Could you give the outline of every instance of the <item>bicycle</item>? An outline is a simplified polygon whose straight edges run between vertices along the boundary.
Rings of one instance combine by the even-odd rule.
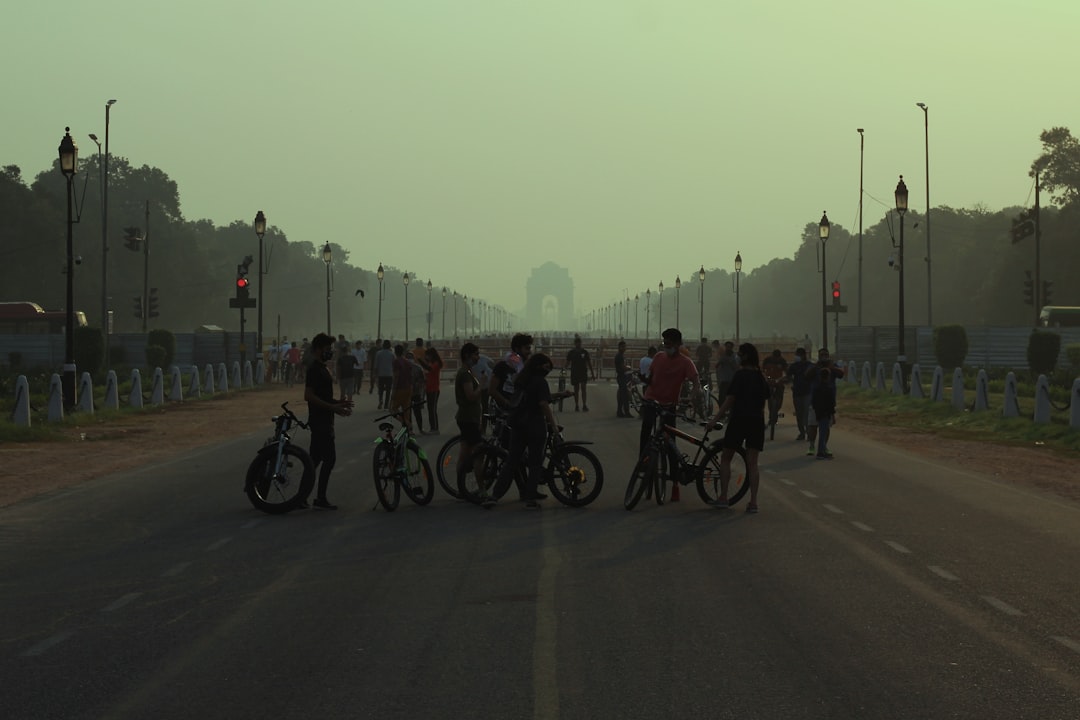
[[[643,381],[639,372],[636,371],[628,373],[627,386],[627,390],[629,394],[629,405],[633,413],[640,415],[641,407],[643,400],[642,389]]]
[[[463,499],[458,487],[457,474],[457,461],[460,454],[461,435],[457,434],[449,438],[439,450],[436,461],[436,476],[441,487],[452,497],[456,499]],[[508,447],[508,428],[506,421],[505,414],[500,412],[484,413],[486,434],[481,441],[503,447]],[[448,472],[453,480],[447,479]]]
[[[395,432],[393,422],[381,422],[378,428],[383,434],[375,439],[376,446],[373,455],[373,473],[378,502],[388,511],[393,511],[397,508],[402,490],[416,505],[426,505],[432,500],[434,488],[433,474],[424,450],[416,441],[409,426],[401,421],[402,413],[394,412],[375,418],[374,423],[393,417],[401,423],[401,427]],[[427,402],[420,401],[403,411],[410,414]]]
[[[708,441],[709,429],[700,438],[677,428],[672,423],[679,416],[672,408],[662,406],[654,401],[646,401],[659,411],[657,425],[631,475],[624,498],[624,508],[631,511],[644,496],[652,496],[658,505],[664,505],[667,495],[667,484],[676,482],[682,485],[695,483],[700,499],[713,505],[720,495],[720,483],[722,444],[720,440]],[[745,450],[739,447],[731,459],[728,492],[729,505],[735,505],[748,491]],[[676,439],[681,439],[691,443],[697,448],[692,460],[677,448]],[[698,423],[706,428],[708,423]]]
[[[297,418],[284,401],[281,406],[283,413],[270,419],[276,428],[274,434],[257,453],[247,470],[244,491],[255,508],[270,514],[285,513],[304,505],[314,485],[315,479],[314,465],[308,453],[292,443],[289,432],[294,425],[306,430],[308,426]]]

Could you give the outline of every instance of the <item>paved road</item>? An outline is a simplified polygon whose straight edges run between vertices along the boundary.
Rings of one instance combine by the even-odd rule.
[[[438,495],[430,507],[377,511],[369,469],[373,411],[362,412],[339,427],[339,463],[330,494],[343,510],[270,517],[252,511],[241,491],[243,471],[265,433],[241,438],[170,463],[109,477],[1,511],[0,718],[697,718],[1075,718],[1080,716],[1080,619],[1077,615],[1080,508],[990,478],[951,470],[836,430],[833,462],[809,460],[786,426],[766,451],[760,516],[705,507],[691,490],[679,504],[623,511],[620,500],[636,449],[637,423],[614,418],[614,391],[603,384],[593,389],[590,413],[562,413],[569,437],[591,437],[606,468],[607,487],[595,506],[578,511],[550,504],[535,514],[509,502],[489,512]],[[424,440],[433,456],[441,437]]]

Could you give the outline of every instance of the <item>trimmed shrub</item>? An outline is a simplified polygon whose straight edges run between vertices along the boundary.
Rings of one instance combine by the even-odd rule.
[[[1027,358],[1030,370],[1033,378],[1041,374],[1052,375],[1061,347],[1061,336],[1055,333],[1034,330],[1029,338],[1027,350]]]
[[[946,370],[951,370],[958,367],[962,367],[968,351],[968,341],[964,327],[960,325],[944,325],[933,328],[933,340],[935,355],[939,364]]]
[[[148,369],[152,371],[155,368],[163,368],[163,373],[166,366],[165,361],[167,358],[167,352],[164,347],[157,345],[149,345],[146,349],[146,357]]]
[[[1080,343],[1074,343],[1065,345],[1066,358],[1071,370],[1075,371],[1080,368]]]
[[[171,331],[162,329],[156,329],[149,331],[147,339],[148,346],[158,346],[164,349],[165,353],[165,357],[161,364],[157,366],[151,365],[151,367],[161,367],[165,373],[173,362],[176,352],[176,342],[175,337]]]
[[[101,370],[104,358],[104,336],[101,329],[92,327],[74,327],[74,359],[78,372],[87,371],[94,377]]]

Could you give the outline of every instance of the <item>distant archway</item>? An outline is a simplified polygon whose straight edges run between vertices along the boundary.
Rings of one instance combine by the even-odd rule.
[[[533,270],[526,284],[526,326],[533,330],[571,330],[574,326],[574,286],[567,269],[559,266],[552,262],[548,262]]]

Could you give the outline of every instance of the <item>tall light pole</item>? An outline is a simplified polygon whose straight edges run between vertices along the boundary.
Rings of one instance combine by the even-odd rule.
[[[858,262],[858,287],[857,296],[858,307],[857,322],[858,326],[862,327],[863,309],[862,295],[863,285],[863,198],[863,168],[864,146],[864,128],[858,128],[857,131],[860,136],[860,152],[859,225]]]
[[[381,322],[382,304],[384,296],[384,279],[385,273],[383,265],[380,263],[377,270],[378,289],[377,333],[377,339],[383,339],[381,331]]]
[[[77,172],[78,148],[67,127],[59,148],[60,169],[66,180],[67,192],[66,277],[65,355],[62,379],[62,390],[65,409],[72,410],[76,407],[76,367],[74,359],[74,325],[75,321],[73,280],[75,267],[73,249],[73,218],[72,214],[73,198],[73,178]]]
[[[635,294],[635,337],[640,337],[640,301],[640,294]]]
[[[458,295],[457,290],[453,291],[454,313],[454,318],[453,333],[455,338],[459,337],[458,336]]]
[[[698,274],[699,284],[699,293],[700,297],[699,304],[699,338],[705,338],[703,328],[703,315],[704,293],[704,286],[705,272],[702,264]]]
[[[107,292],[103,283],[102,295],[102,328],[104,336],[104,367],[106,374],[109,369],[110,341],[111,331],[108,314]],[[96,144],[98,153],[98,161],[99,183],[102,187],[100,194],[102,218],[102,241],[104,246],[106,239],[106,230],[104,222],[104,177],[102,144],[95,133],[90,133],[89,137]]]
[[[326,266],[326,299],[327,335],[332,337],[331,324],[331,273],[332,251],[328,241],[322,251],[322,258]]]
[[[823,216],[819,224],[819,234],[821,241],[821,280],[822,324],[821,347],[828,347],[827,334],[826,274],[826,246],[830,231],[830,223],[827,217],[827,213],[823,212]]]
[[[427,325],[427,332],[426,339],[430,340],[431,336],[432,310],[432,284],[429,278],[426,285],[428,296]]]
[[[925,226],[926,242],[927,296],[927,324],[932,328],[932,294],[931,271],[931,246],[930,223],[929,156],[928,133],[928,106],[924,103],[920,102],[915,104],[922,109],[924,113],[925,160],[926,205],[924,222]]]
[[[409,340],[409,329],[408,325],[409,317],[408,294],[408,287],[410,283],[410,276],[409,272],[404,272],[402,280],[404,288],[405,306],[405,330],[404,337],[406,341]]]
[[[264,266],[263,240],[266,229],[266,218],[262,210],[258,210],[253,223],[254,230],[259,242],[258,265],[257,322],[257,351],[256,358],[260,357],[264,347],[263,342],[263,302]]]
[[[675,327],[679,329],[680,296],[681,284],[681,280],[678,275],[675,282],[676,296],[676,320]]]
[[[651,293],[651,289],[646,289],[646,337],[651,337],[650,332],[650,309]]]
[[[117,99],[109,99],[105,106],[105,136],[104,167],[102,185],[102,319],[103,325],[106,329],[106,347],[105,366],[106,372],[109,368],[109,357],[108,340],[109,336],[108,319],[108,276],[107,269],[108,247],[108,209],[109,157],[110,119],[111,106],[116,103]]]
[[[447,288],[444,286],[441,293],[442,299],[442,325],[440,337],[444,340],[446,339],[445,320],[446,320],[446,300],[448,293]]]
[[[905,344],[904,289],[904,216],[908,208],[908,190],[901,174],[894,194],[896,210],[900,218],[899,225],[899,245],[897,258],[899,277],[898,327],[898,360],[902,368],[906,361]]]
[[[740,280],[742,265],[741,251],[737,251],[734,263],[735,271],[736,316],[736,325],[735,344],[737,348],[740,343]]]
[[[662,317],[662,303],[663,299],[664,285],[662,281],[660,281],[658,287],[658,330],[662,330],[663,326]]]

